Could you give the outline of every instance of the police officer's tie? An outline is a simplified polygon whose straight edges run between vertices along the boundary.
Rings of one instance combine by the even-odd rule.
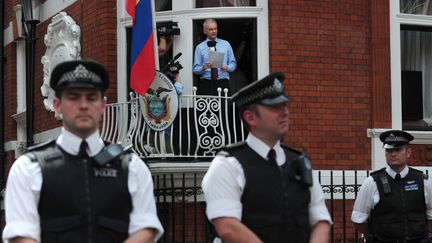
[[[400,181],[401,180],[401,176],[398,172],[395,177],[396,182],[397,181]]]
[[[269,151],[267,156],[269,163],[273,164],[277,166],[278,166],[276,159],[276,153],[274,149],[270,149],[270,151]]]
[[[87,158],[89,157],[87,152],[88,146],[88,142],[87,144],[86,140],[83,140],[80,145],[78,156],[82,158]]]

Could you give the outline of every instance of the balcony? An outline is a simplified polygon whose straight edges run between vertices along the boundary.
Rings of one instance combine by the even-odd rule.
[[[103,118],[103,122],[101,132],[103,139],[129,147],[141,157],[150,160],[161,160],[190,161],[198,159],[205,161],[211,160],[222,147],[229,144],[242,141],[246,138],[247,133],[240,118],[236,114],[236,109],[230,101],[228,95],[228,90],[218,89],[218,96],[196,95],[196,89],[195,87],[192,95],[183,95],[179,97],[178,114],[172,126],[168,129],[162,132],[156,132],[150,129],[143,116],[146,99],[131,94],[130,101],[121,103],[108,104]]]

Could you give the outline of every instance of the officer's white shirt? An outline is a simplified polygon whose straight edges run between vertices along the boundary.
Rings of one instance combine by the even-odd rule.
[[[213,160],[208,170],[203,179],[202,187],[207,205],[206,214],[210,220],[221,217],[232,217],[241,220],[242,210],[241,198],[245,185],[245,178],[243,169],[238,160],[234,157],[229,157],[217,155]],[[327,221],[332,224],[330,215],[326,207],[323,194],[322,189],[316,178],[314,178],[312,187],[310,187],[311,199],[309,206],[309,221],[311,226],[316,224],[319,221]],[[250,132],[246,140],[248,145],[262,157],[267,159],[267,155],[271,148],[252,134]],[[276,160],[279,166],[285,163],[286,156],[279,142],[273,148],[276,153]]]
[[[355,223],[366,223],[369,217],[371,211],[376,205],[380,201],[379,193],[376,182],[374,180],[370,175],[368,178],[366,178],[361,187],[354,204],[353,211],[351,216],[351,220]],[[426,179],[428,180],[424,180],[424,191],[426,207],[426,215],[428,220],[432,220],[432,187],[430,178]],[[387,166],[385,170],[390,176],[394,179],[397,173]],[[409,167],[407,165],[400,173],[402,179],[407,175],[409,171]]]
[[[42,178],[41,169],[39,163],[33,162],[26,156],[22,155],[13,164],[9,173],[5,195],[5,203],[6,225],[3,232],[3,238],[7,243],[9,239],[19,236],[32,238],[40,242],[40,225],[38,211],[38,205],[42,183]],[[130,235],[144,228],[152,228],[156,229],[156,240],[163,234],[163,228],[157,216],[153,190],[153,184],[150,172],[146,165],[138,156],[134,154],[130,163],[129,162],[128,188],[131,195],[133,208],[130,214],[130,221],[128,230]],[[69,154],[77,155],[82,139],[67,131],[63,128],[60,136],[57,138],[56,143]],[[99,153],[104,146],[104,142],[100,137],[99,131],[97,131],[86,139],[89,145],[88,156],[93,156]]]

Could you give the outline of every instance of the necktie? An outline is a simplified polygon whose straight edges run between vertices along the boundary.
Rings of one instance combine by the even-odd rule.
[[[89,157],[87,152],[88,146],[88,142],[87,144],[86,140],[83,140],[80,145],[78,156],[82,158],[87,158]]]
[[[276,157],[276,153],[274,149],[270,149],[270,151],[268,153],[267,158],[268,156],[268,161],[272,164],[277,165]]]
[[[214,81],[218,80],[218,69],[216,68],[211,68],[211,80]],[[214,50],[215,52],[216,50],[216,45],[215,43]],[[216,41],[215,42],[216,44]]]
[[[401,180],[401,176],[398,172],[395,177],[396,182],[397,181]]]

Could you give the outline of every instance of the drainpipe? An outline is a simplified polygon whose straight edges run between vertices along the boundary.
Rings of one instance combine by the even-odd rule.
[[[37,25],[39,22],[39,14],[35,15],[33,12],[36,8],[35,4],[39,1],[31,0],[23,0],[22,2],[23,12],[22,19],[24,24],[23,26],[25,31],[26,39],[26,118],[27,142],[26,146],[27,148],[33,145],[34,115],[34,88],[35,66],[36,31]]]

